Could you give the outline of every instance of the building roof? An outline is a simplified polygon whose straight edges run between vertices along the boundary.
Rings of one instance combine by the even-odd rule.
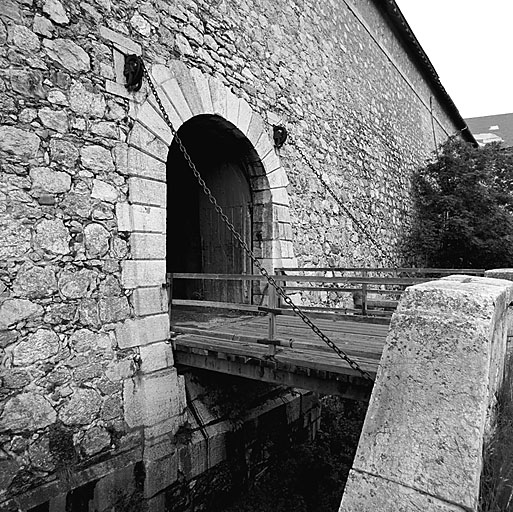
[[[437,73],[399,8],[394,0],[374,0],[378,6],[386,12],[393,26],[409,51],[420,70],[438,94],[439,101],[446,107],[448,112],[461,132],[462,137],[469,142],[476,144],[477,142],[458,110],[451,98],[443,86]]]
[[[506,114],[493,115],[487,116],[470,118],[466,119],[467,124],[478,142],[484,144],[490,142],[495,141],[499,138],[502,140],[505,147],[513,147],[513,113],[508,113]]]

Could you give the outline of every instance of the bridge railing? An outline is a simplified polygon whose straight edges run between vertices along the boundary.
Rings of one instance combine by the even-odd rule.
[[[462,274],[478,276],[484,275],[484,269],[399,268],[343,267],[299,267],[295,268],[276,268],[274,277],[289,295],[300,295],[301,308],[314,316],[325,315],[334,316],[363,317],[385,318],[390,317],[397,306],[399,297],[408,286],[429,281],[452,274]],[[248,274],[182,273],[167,274],[170,305],[237,310],[255,313],[271,309],[275,310],[275,314],[293,315],[292,310],[287,306],[276,295],[263,276]],[[255,296],[257,303],[247,304],[199,299],[186,299],[173,297],[172,289],[174,280],[202,280],[264,284],[260,287],[261,293]],[[333,306],[317,300],[301,300],[319,292],[326,292],[340,296],[344,294],[352,294],[352,302],[350,306],[344,305],[342,300],[332,300]]]

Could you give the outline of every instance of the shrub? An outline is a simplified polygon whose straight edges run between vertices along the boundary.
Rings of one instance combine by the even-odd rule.
[[[411,232],[406,241],[406,252],[418,266],[457,268],[493,268],[513,266],[513,152],[506,150],[495,144],[479,148],[455,138],[451,138],[441,146],[438,157],[413,175],[414,218]]]

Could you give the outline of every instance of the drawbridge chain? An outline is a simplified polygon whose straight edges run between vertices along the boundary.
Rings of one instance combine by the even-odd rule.
[[[353,360],[343,351],[310,320],[297,305],[295,305],[285,291],[268,272],[229,220],[206,184],[196,166],[192,160],[171,121],[163,105],[149,73],[143,63],[143,73],[146,77],[150,88],[155,98],[164,120],[169,127],[180,150],[203,191],[214,208],[234,237],[261,273],[284,301],[305,324],[329,347],[354,370],[358,372],[366,380],[373,382],[371,375],[365,370],[361,368],[357,362]]]

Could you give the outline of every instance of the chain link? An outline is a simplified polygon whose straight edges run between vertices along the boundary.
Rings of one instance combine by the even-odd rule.
[[[373,382],[372,376],[365,370],[361,368],[357,362],[353,360],[343,351],[310,320],[297,305],[295,305],[285,291],[268,272],[229,220],[203,179],[172,123],[163,105],[147,69],[143,64],[144,73],[147,79],[150,88],[165,121],[169,127],[176,142],[188,165],[198,182],[200,186],[212,205],[234,237],[261,273],[284,301],[305,324],[329,347],[354,370],[358,372],[366,380]]]

